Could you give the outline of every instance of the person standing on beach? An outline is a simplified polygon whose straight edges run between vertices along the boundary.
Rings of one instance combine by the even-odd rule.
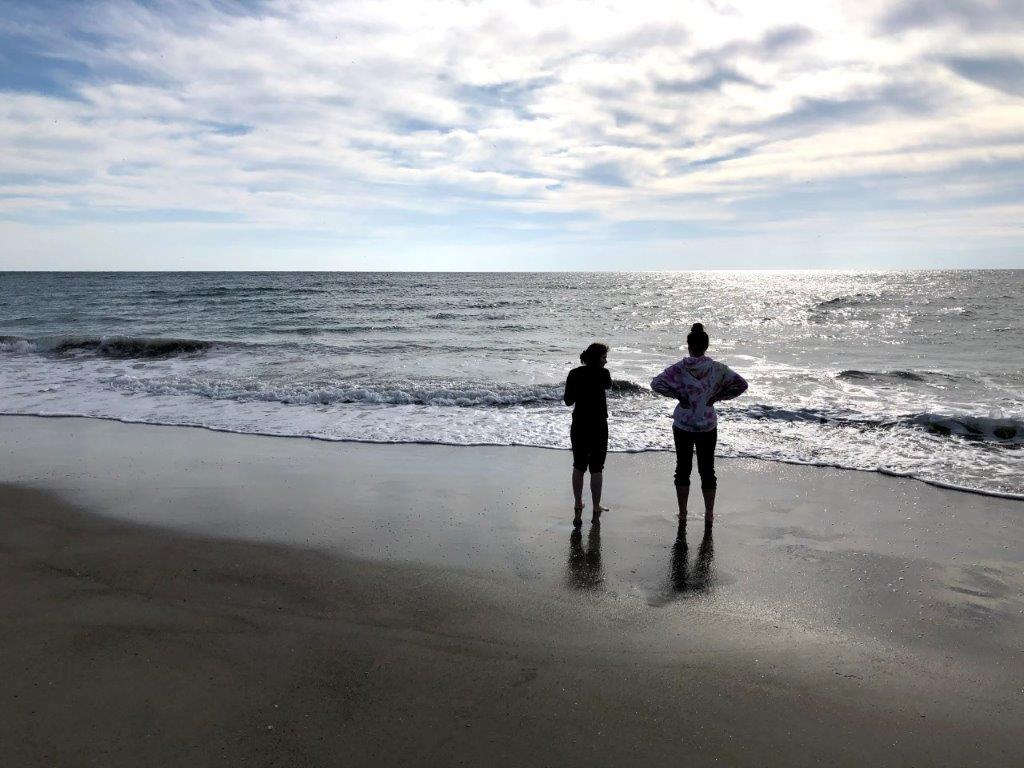
[[[608,347],[599,343],[593,343],[579,356],[583,365],[570,371],[565,384],[564,401],[567,406],[574,406],[570,435],[573,457],[572,487],[575,500],[574,514],[574,525],[581,526],[581,517],[584,506],[582,498],[585,471],[589,469],[591,476],[590,484],[593,504],[592,523],[598,523],[600,514],[607,509],[600,504],[603,480],[603,470],[607,451],[608,437],[606,392],[611,386],[611,376],[606,368]]]
[[[717,440],[717,414],[713,406],[715,402],[734,398],[744,393],[748,387],[747,382],[727,366],[706,356],[709,338],[701,323],[694,323],[687,337],[689,356],[670,366],[652,380],[651,387],[658,394],[678,400],[673,419],[673,433],[677,459],[675,481],[680,522],[685,524],[693,455],[695,448],[705,507],[705,525],[711,525],[713,521],[717,481],[714,469],[714,453]]]

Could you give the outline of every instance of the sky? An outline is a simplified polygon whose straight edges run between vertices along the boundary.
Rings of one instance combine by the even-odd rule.
[[[0,0],[0,269],[451,269],[455,270],[1024,267],[1024,0],[688,1],[664,2],[429,1],[175,0],[76,2]]]

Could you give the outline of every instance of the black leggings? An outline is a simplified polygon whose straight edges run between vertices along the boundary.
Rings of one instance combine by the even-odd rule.
[[[692,455],[696,447],[698,471],[701,478],[701,488],[706,489],[716,489],[717,483],[714,467],[714,455],[717,438],[717,428],[707,432],[689,432],[673,427],[673,433],[677,458],[677,463],[675,473],[675,486],[690,486],[689,478],[692,468]]]

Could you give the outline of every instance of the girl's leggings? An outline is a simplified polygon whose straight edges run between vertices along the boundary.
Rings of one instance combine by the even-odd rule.
[[[714,467],[714,455],[717,438],[717,428],[704,432],[689,432],[673,427],[673,433],[677,458],[674,482],[676,486],[689,486],[693,453],[696,448],[698,470],[701,480],[701,488],[706,489],[716,489],[717,483]]]

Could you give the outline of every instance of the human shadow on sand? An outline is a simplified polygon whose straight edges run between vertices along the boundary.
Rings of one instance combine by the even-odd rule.
[[[646,592],[648,605],[652,607],[662,607],[679,601],[706,596],[720,581],[713,564],[714,550],[712,527],[705,526],[703,536],[697,551],[696,557],[691,560],[686,535],[686,525],[684,523],[678,526],[676,539],[673,545],[668,579],[655,589]]]
[[[670,576],[670,591],[674,593],[703,593],[711,589],[715,582],[713,565],[714,549],[712,528],[705,525],[703,537],[699,546],[695,560],[690,564],[685,524],[680,524],[677,531],[677,537],[672,549]]]
[[[590,528],[587,539],[587,547],[583,548],[583,538],[581,529],[575,528],[570,537],[570,545],[568,563],[568,581],[570,586],[575,589],[593,589],[599,586],[603,581],[603,575],[601,561],[600,525],[593,524]]]

